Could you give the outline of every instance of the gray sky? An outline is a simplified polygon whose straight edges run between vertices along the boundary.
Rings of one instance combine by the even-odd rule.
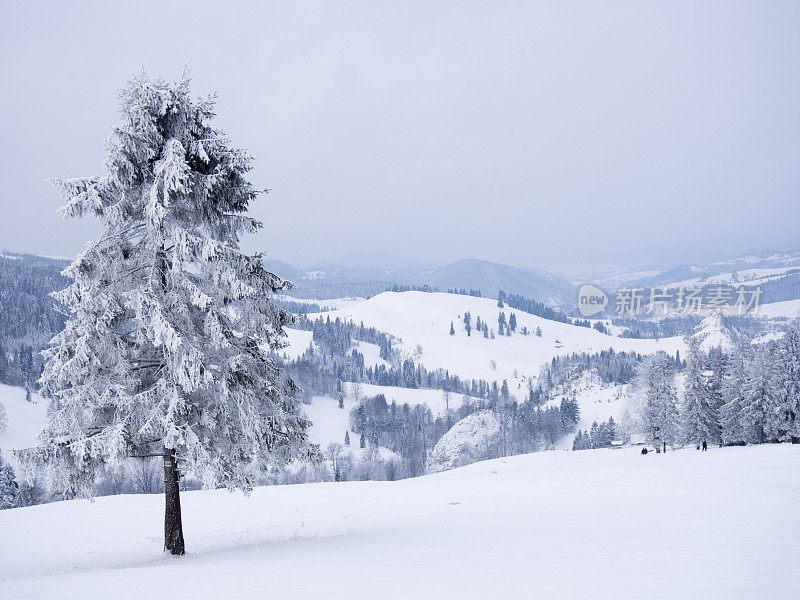
[[[256,157],[254,184],[273,189],[252,211],[268,226],[246,246],[297,264],[378,250],[403,257],[447,261],[469,256],[543,268],[570,261],[592,262],[649,255],[665,259],[710,255],[733,248],[764,249],[800,247],[800,65],[800,2],[493,2],[231,3],[194,1],[185,3],[27,3],[2,0],[4,31],[0,39],[0,182],[0,249],[70,256],[99,231],[91,222],[62,221],[56,210],[61,201],[43,179],[97,174],[103,157],[103,143],[116,119],[116,90],[143,65],[151,74],[174,80],[191,60],[195,95],[219,90],[218,125]]]

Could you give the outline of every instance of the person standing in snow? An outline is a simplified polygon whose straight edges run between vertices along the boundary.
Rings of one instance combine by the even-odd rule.
[[[707,441],[705,440],[703,440],[702,445],[702,450],[703,452],[707,451]]]

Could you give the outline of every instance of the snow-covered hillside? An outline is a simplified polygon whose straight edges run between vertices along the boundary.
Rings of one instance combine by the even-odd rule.
[[[350,429],[349,417],[352,409],[358,406],[359,400],[365,396],[376,396],[383,393],[388,403],[407,404],[412,407],[418,405],[426,405],[436,416],[445,413],[447,405],[454,410],[460,408],[465,396],[451,393],[448,400],[441,390],[429,389],[416,389],[366,384],[359,384],[360,388],[357,392],[353,383],[344,383],[344,388],[343,408],[339,408],[337,399],[329,396],[317,396],[312,398],[309,404],[303,407],[306,415],[313,423],[309,431],[310,441],[320,445],[323,449],[330,443],[334,442],[342,444],[347,431],[354,447],[358,445],[359,435]],[[471,399],[476,402],[480,400],[476,398]]]
[[[571,384],[568,396],[574,395],[580,410],[580,417],[575,429],[589,431],[594,422],[601,423],[612,417],[619,423],[623,420],[626,411],[630,409],[633,401],[629,393],[629,385],[604,384],[595,371],[583,372],[579,379]],[[576,433],[572,433],[564,437],[555,445],[556,449],[565,450],[571,450]],[[564,396],[559,394],[548,404],[558,406]]]
[[[141,598],[143,593],[174,598],[322,598],[329,599],[441,598],[791,598],[800,595],[800,524],[796,504],[800,491],[800,446],[766,445],[753,447],[713,449],[706,453],[689,450],[641,456],[636,449],[541,453],[483,462],[449,472],[396,482],[347,482],[257,488],[249,498],[221,490],[184,493],[182,499],[188,556],[175,558],[162,554],[163,497],[159,495],[117,496],[0,511],[0,598]]]
[[[786,318],[791,319],[800,318],[800,299],[763,304],[759,307],[757,315],[768,318]]]
[[[735,345],[735,332],[726,327],[720,314],[716,313],[712,313],[704,318],[696,328],[692,337],[699,341],[700,349],[704,352],[708,352],[714,348],[721,348],[726,352],[731,352]]]
[[[613,337],[591,329],[548,320],[507,307],[499,309],[496,300],[444,293],[405,292],[401,293],[386,292],[359,303],[321,314],[332,319],[337,317],[377,328],[402,340],[399,347],[404,354],[420,362],[428,369],[444,368],[463,378],[480,378],[489,381],[508,379],[512,394],[521,399],[526,392],[520,381],[529,376],[538,376],[541,367],[556,356],[580,352],[594,353],[611,348],[648,354],[661,350],[674,354],[677,349],[684,353],[685,344],[682,338],[634,339]],[[487,339],[474,330],[468,338],[462,321],[464,314],[469,311],[474,322],[478,316],[496,331],[501,310],[509,317],[512,312],[517,316],[517,332],[510,337],[498,336],[494,339]],[[519,331],[524,327],[533,332],[540,327],[543,336],[523,335]],[[451,321],[457,333],[449,335]]]
[[[427,472],[434,473],[443,471],[475,462],[477,457],[485,456],[487,447],[497,442],[496,437],[501,429],[500,421],[493,410],[484,410],[472,414],[457,422],[437,443],[428,459]]]

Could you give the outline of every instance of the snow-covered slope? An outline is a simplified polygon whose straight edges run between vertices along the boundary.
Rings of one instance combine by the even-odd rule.
[[[622,422],[626,411],[630,409],[632,400],[628,392],[628,385],[604,384],[595,371],[583,372],[579,380],[573,383],[569,389],[569,397],[574,393],[580,410],[580,417],[575,429],[589,431],[594,422],[602,423],[613,417],[618,423]],[[556,449],[571,450],[577,432],[565,436],[555,444]],[[556,395],[549,405],[558,406],[564,396]]]
[[[496,442],[496,437],[500,431],[500,422],[495,412],[490,410],[484,410],[470,415],[459,421],[439,440],[433,449],[427,463],[427,472],[436,473],[475,462],[476,457],[486,456],[486,448]]]
[[[286,336],[285,341],[288,345],[280,351],[281,355],[291,360],[297,359],[300,356],[308,349],[312,342],[312,332],[285,327]]]
[[[789,319],[800,318],[800,299],[763,304],[758,308],[758,315],[768,318],[779,318],[784,317]]]
[[[525,385],[512,385],[529,376],[538,376],[541,367],[555,356],[581,352],[593,353],[613,347],[617,351],[635,351],[646,355],[661,350],[674,354],[679,348],[684,354],[685,342],[679,337],[656,340],[619,338],[604,334],[592,329],[551,321],[507,307],[499,309],[496,300],[444,293],[406,292],[402,293],[386,292],[363,302],[323,314],[375,327],[402,340],[399,346],[405,355],[414,357],[428,369],[444,368],[463,378],[480,378],[490,381],[508,379],[512,394],[521,399],[525,391]],[[500,310],[509,317],[512,312],[517,316],[517,332],[510,337],[500,336],[489,340],[473,330],[471,338],[467,336],[462,320],[465,313],[470,312],[473,324],[478,316],[496,331]],[[520,334],[522,326],[533,332],[540,327],[542,336]],[[451,321],[457,331],[454,336],[449,335]]]
[[[444,598],[793,598],[800,594],[800,520],[796,506],[800,491],[800,446],[765,445],[753,447],[713,449],[706,453],[690,450],[643,456],[635,449],[540,453],[485,462],[439,474],[395,482],[356,482],[277,486],[256,489],[249,498],[221,490],[183,493],[182,500],[188,555],[177,559],[162,554],[163,496],[116,496],[0,511],[0,598],[124,598],[265,598],[307,599]]]
[[[700,347],[702,351],[707,352],[714,348],[720,347],[726,352],[732,351],[734,347],[734,333],[726,327],[720,314],[712,313],[704,318],[696,328],[692,336],[700,342]]]

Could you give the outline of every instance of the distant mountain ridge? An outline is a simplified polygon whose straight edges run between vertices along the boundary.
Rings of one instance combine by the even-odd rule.
[[[278,260],[265,260],[265,267],[295,283],[294,295],[317,299],[350,296],[371,296],[390,289],[394,286],[420,288],[425,286],[443,291],[451,289],[478,290],[486,297],[496,297],[500,290],[539,301],[551,306],[570,306],[574,303],[575,289],[571,283],[551,273],[501,264],[477,259],[463,259],[447,265],[431,268],[421,260],[421,266],[410,266],[403,268],[387,268],[334,265],[325,263],[303,270]]]
[[[700,287],[716,285],[728,285],[761,286],[764,293],[761,302],[772,302],[800,298],[800,250],[768,251],[757,253],[748,253],[715,261],[680,264],[665,264],[659,265],[649,258],[615,265],[608,263],[595,266],[588,265],[562,269],[561,273],[574,283],[595,283],[609,292],[623,288],[655,288]]]

